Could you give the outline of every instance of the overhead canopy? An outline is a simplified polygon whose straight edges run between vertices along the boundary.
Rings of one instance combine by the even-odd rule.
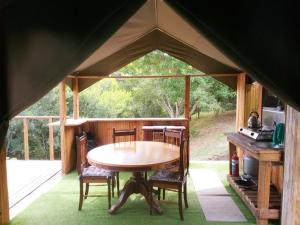
[[[115,54],[127,53],[127,58],[136,59],[145,46],[147,53],[156,47],[194,66],[204,72],[220,73],[243,70],[253,78],[271,90],[290,105],[300,110],[299,85],[300,81],[299,36],[300,19],[296,3],[284,0],[272,1],[210,1],[212,4],[199,4],[198,0],[183,1],[179,0],[169,0],[153,2],[144,0],[72,1],[6,0],[0,7],[0,40],[2,54],[0,58],[1,63],[0,90],[0,146],[5,132],[5,122],[39,99],[69,74],[89,75],[102,67],[103,59],[111,63],[109,70],[99,71],[98,75],[105,75],[127,63],[126,57],[119,58],[113,63],[107,60]],[[136,45],[135,50],[132,46],[141,39],[149,38],[149,46]],[[81,89],[91,85],[81,83]],[[156,44],[152,36],[156,36]],[[125,51],[126,47],[131,50]]]
[[[191,65],[202,72],[210,74],[235,74],[241,72],[236,65],[216,48],[198,31],[179,15],[163,1],[152,0],[146,2],[127,22],[92,54],[72,72],[72,75],[83,76],[95,76],[104,77],[114,72],[140,57],[156,49],[163,51],[174,57]],[[235,89],[236,87],[236,76],[228,76],[215,78]],[[98,81],[94,79],[79,79],[79,92]],[[69,83],[70,87],[72,87],[70,80]]]

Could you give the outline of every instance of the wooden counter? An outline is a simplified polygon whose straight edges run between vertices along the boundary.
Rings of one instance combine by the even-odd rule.
[[[231,133],[227,135],[227,139],[229,142],[229,159],[231,158],[237,147],[238,147],[246,154],[251,156],[255,158],[259,161],[259,166],[257,186],[250,189],[242,186],[236,183],[236,177],[228,176],[228,180],[231,186],[237,193],[245,203],[251,211],[256,218],[257,225],[268,225],[268,219],[280,219],[281,195],[271,183],[271,177],[272,163],[281,161],[283,157],[283,149],[266,148],[262,148],[258,146],[253,139],[247,137],[237,133]],[[229,169],[231,169],[231,160],[229,160],[229,165]]]

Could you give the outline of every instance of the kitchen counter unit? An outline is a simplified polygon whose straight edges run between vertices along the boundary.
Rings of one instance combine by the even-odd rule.
[[[280,219],[281,195],[271,183],[271,175],[272,163],[277,162],[281,162],[283,157],[283,149],[274,148],[270,145],[266,144],[266,145],[262,147],[254,140],[245,136],[241,134],[235,133],[230,133],[226,135],[229,142],[229,168],[231,171],[231,158],[233,154],[238,148],[242,150],[244,154],[249,155],[255,158],[259,161],[259,167],[257,185],[251,186],[251,188],[241,185],[237,181],[237,177],[235,177],[228,175],[228,180],[231,186],[237,193],[245,203],[251,211],[256,218],[257,225],[268,225],[268,219]]]

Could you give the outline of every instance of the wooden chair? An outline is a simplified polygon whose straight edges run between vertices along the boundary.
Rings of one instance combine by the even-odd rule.
[[[114,128],[113,129],[112,137],[113,139],[113,143],[116,143],[116,137],[127,137],[125,136],[129,137],[129,141],[131,136],[132,138],[133,136],[133,141],[136,141],[136,128],[130,129],[124,129],[118,130]]]
[[[112,184],[113,194],[114,192],[113,176],[112,172],[104,169],[100,169],[96,167],[89,165],[86,158],[87,150],[87,138],[86,133],[79,137],[77,135],[76,138],[77,151],[80,151],[81,167],[81,172],[79,177],[80,187],[80,192],[79,205],[78,210],[82,210],[83,200],[84,198],[85,200],[88,196],[89,190],[89,184],[91,183],[95,183],[105,185],[107,185],[108,189],[108,208],[112,207],[111,206],[111,186]],[[84,195],[83,193],[83,187],[84,183],[86,184],[85,191]],[[98,195],[94,195],[92,196],[96,196]]]
[[[169,130],[165,128],[164,127],[163,135],[163,139],[165,143],[168,143],[173,144],[179,146],[180,146],[183,139],[183,131],[181,130]]]
[[[118,129],[118,130],[114,128],[113,129],[112,135],[113,143],[116,143],[116,138],[119,137],[127,137],[128,140],[126,140],[127,141],[131,141],[130,140],[133,139],[132,141],[136,141],[136,128],[130,129]],[[117,190],[118,196],[120,195],[119,190],[119,172],[114,172],[115,176],[116,176],[117,184]],[[122,141],[126,141],[123,139]]]
[[[183,130],[169,130],[165,128],[163,131],[163,139],[165,143],[168,143],[180,146],[183,140]],[[178,163],[175,163],[171,165],[167,169],[174,171],[178,171]],[[164,187],[163,190],[163,200],[165,200],[165,193],[166,189]],[[160,201],[160,194],[161,190],[159,187],[158,192],[158,198]],[[187,152],[187,162],[189,161],[189,157]],[[170,189],[169,189],[169,191],[174,191]],[[187,163],[187,167],[189,166]],[[188,171],[188,168],[187,169]]]
[[[161,170],[157,171],[150,177],[148,181],[149,187],[149,194],[151,203],[150,205],[154,204],[153,203],[153,198],[152,191],[154,187],[155,187],[166,189],[176,190],[178,193],[178,202],[180,218],[182,220],[184,220],[182,206],[182,192],[184,199],[185,207],[188,208],[187,195],[187,173],[188,175],[187,166],[187,162],[188,140],[184,140],[181,142],[180,149],[179,169],[178,171],[166,170]],[[150,214],[152,214],[152,209],[150,206]]]

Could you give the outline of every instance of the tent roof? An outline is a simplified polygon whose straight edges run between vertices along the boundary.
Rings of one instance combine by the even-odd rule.
[[[234,74],[240,72],[239,68],[228,58],[210,43],[206,38],[179,15],[163,1],[152,0],[146,2],[137,12],[104,43],[100,46],[74,70],[71,74],[77,76],[98,76],[102,78],[114,72],[140,57],[156,49],[163,51],[174,57],[191,65],[202,72],[210,74]],[[217,79],[231,87],[236,89],[236,77],[232,76],[226,77],[218,77]],[[79,91],[83,90],[97,81],[96,79],[79,79]],[[71,80],[67,82],[71,86]]]
[[[96,68],[97,63],[132,45],[142,37],[154,35],[161,36],[157,41],[156,46],[162,41],[162,37],[168,38],[160,48],[204,71],[216,68],[223,68],[234,71],[243,71],[266,87],[291,106],[300,111],[300,100],[298,91],[300,82],[299,69],[299,35],[297,31],[300,25],[299,15],[296,4],[283,0],[275,1],[246,1],[220,2],[211,1],[200,5],[198,0],[183,1],[179,0],[150,1],[142,0],[114,0],[106,1],[92,0],[87,2],[79,1],[68,2],[55,0],[47,1],[29,0],[25,1],[19,0],[12,1],[6,0],[0,8],[1,12],[0,48],[3,55],[0,59],[1,74],[0,79],[0,143],[6,131],[7,121],[43,96],[69,74],[82,74],[89,69]],[[127,55],[110,68],[116,69],[131,55]],[[213,64],[200,65],[202,61],[193,55],[200,56]],[[92,83],[84,84],[82,79],[81,84],[81,90],[88,86]],[[170,40],[177,41],[178,45],[171,44]],[[133,55],[139,50],[137,45]],[[194,49],[193,54],[187,49]],[[210,66],[214,64],[219,67]]]

